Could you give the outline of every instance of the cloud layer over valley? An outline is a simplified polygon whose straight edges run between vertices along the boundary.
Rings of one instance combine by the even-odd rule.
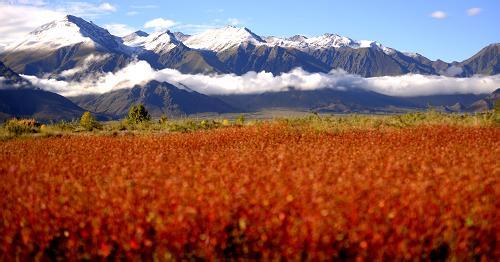
[[[323,73],[309,73],[299,68],[277,76],[264,72],[250,72],[240,76],[234,74],[216,75],[199,75],[183,74],[173,69],[154,70],[146,61],[137,61],[114,73],[109,73],[79,81],[65,81],[53,79],[44,79],[33,76],[23,76],[37,86],[45,90],[57,93],[66,96],[74,96],[90,94],[100,94],[123,88],[130,88],[136,85],[141,85],[153,80],[169,82],[181,88],[187,87],[195,91],[208,95],[247,94],[285,91],[291,88],[302,90],[314,90],[324,88],[330,88],[339,90],[362,89],[376,92],[387,95],[403,97],[454,94],[481,94],[490,93],[500,87],[500,75],[488,76],[475,76],[468,78],[459,78],[444,76],[435,76],[411,74],[399,76],[390,76],[367,78],[346,73],[340,70],[334,70],[327,74]]]

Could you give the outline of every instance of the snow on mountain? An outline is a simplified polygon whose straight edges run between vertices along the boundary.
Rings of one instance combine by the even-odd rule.
[[[152,51],[158,53],[167,52],[180,45],[183,43],[177,39],[173,33],[168,30],[164,32],[156,32],[149,35],[141,31],[136,32],[123,38],[124,44],[128,46],[141,48]]]
[[[211,29],[199,34],[190,37],[183,43],[191,48],[198,49],[211,50],[216,52],[220,52],[233,47],[238,46],[243,43],[251,43],[255,45],[262,45],[266,43],[261,37],[255,34],[246,28],[240,28],[232,26],[228,26],[218,29]]]
[[[324,35],[316,37],[305,39],[305,42],[310,46],[317,48],[332,47],[336,48],[343,47],[352,47],[350,48],[358,47],[358,43],[357,43],[353,40],[347,37],[340,36],[336,34],[324,34]]]
[[[147,37],[144,47],[146,50],[150,50],[156,52],[156,53],[163,52],[167,52],[176,47],[183,44],[169,31],[165,31],[167,32],[160,32],[154,33]]]
[[[357,41],[347,37],[336,35],[338,34],[325,34],[320,36],[308,38],[302,35],[298,35],[288,38],[267,37],[266,40],[268,44],[278,46],[289,48],[294,48],[305,51],[311,50],[333,48],[342,48],[346,47],[355,49],[364,48],[377,48],[383,51],[387,54],[392,54],[396,51],[392,48],[388,48],[375,41],[363,40]]]
[[[340,36],[336,34],[325,34],[321,36],[308,38],[302,35],[298,35],[285,39],[271,36],[263,38],[255,34],[246,28],[240,28],[232,26],[227,26],[223,28],[208,30],[202,33],[189,37],[183,42],[188,46],[195,49],[202,49],[211,50],[216,52],[220,52],[239,45],[243,43],[251,43],[258,46],[262,45],[273,46],[277,46],[289,48],[294,48],[302,50],[310,50],[319,49],[348,47],[356,49],[359,48],[379,48],[390,55],[394,50],[387,48],[376,42],[372,41],[356,41],[346,37]]]
[[[181,32],[175,32],[173,33],[175,37],[179,40],[183,42],[187,40],[190,36],[191,38],[191,35],[185,34]]]
[[[123,37],[122,38],[123,42],[125,45],[132,46],[139,46],[145,42],[145,40],[149,35],[149,34],[143,31],[140,30]]]
[[[302,35],[296,35],[291,37],[290,37],[286,39],[286,40],[298,42],[305,41],[307,40],[307,37]]]
[[[106,30],[92,23],[90,23],[78,17],[68,15],[60,19],[44,25],[36,29],[29,34],[27,38],[20,42],[7,47],[7,52],[14,52],[26,50],[54,50],[63,47],[78,44],[83,44],[92,47],[101,47],[109,50],[127,52],[128,51],[121,43],[118,37],[113,36]]]
[[[412,52],[403,52],[405,55],[413,58],[418,58],[420,55],[418,53]]]

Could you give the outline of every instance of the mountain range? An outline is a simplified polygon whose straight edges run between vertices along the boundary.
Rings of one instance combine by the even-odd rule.
[[[402,52],[373,41],[357,41],[335,34],[326,34],[316,37],[295,36],[284,38],[259,36],[247,28],[240,28],[232,26],[216,29],[212,29],[196,35],[189,35],[167,31],[150,34],[140,31],[121,38],[114,36],[104,29],[79,17],[68,15],[62,19],[43,25],[32,32],[24,39],[8,47],[0,56],[0,60],[15,71],[22,74],[42,76],[48,75],[68,79],[78,79],[86,75],[101,72],[112,72],[124,67],[136,58],[147,61],[156,69],[173,68],[185,73],[234,73],[239,75],[252,71],[258,72],[265,71],[276,75],[300,67],[309,72],[328,72],[334,69],[342,69],[349,73],[366,77],[402,75],[409,73],[466,77],[476,74],[491,75],[500,73],[500,44],[491,44],[466,61],[447,63],[440,60],[432,61],[419,54]]]
[[[79,17],[68,15],[63,18],[41,26],[15,44],[8,46],[0,56],[0,79],[3,86],[22,87],[24,93],[28,89],[44,92],[33,87],[19,74],[70,81],[79,81],[95,75],[117,71],[138,60],[145,60],[155,69],[171,68],[186,74],[231,74],[242,75],[250,71],[258,72],[265,71],[277,75],[299,67],[308,72],[320,72],[327,73],[335,69],[365,77],[396,76],[410,73],[426,75],[441,75],[457,77],[467,77],[478,74],[495,75],[500,73],[500,44],[491,44],[466,61],[449,63],[439,60],[433,61],[419,54],[402,52],[373,41],[358,41],[335,34],[325,34],[314,38],[298,35],[287,38],[257,35],[249,29],[230,26],[210,30],[194,35],[166,31],[149,34],[140,30],[124,37],[114,36],[104,29]],[[330,90],[310,91],[298,91],[291,87],[290,91],[269,94],[210,96],[195,92],[186,87],[153,81],[140,86],[134,86],[104,94],[75,97],[61,103],[60,96],[57,105],[66,105],[75,116],[85,109],[113,117],[123,116],[130,105],[137,103],[145,103],[150,106],[154,116],[165,113],[179,115],[206,112],[215,112],[219,113],[255,110],[272,107],[302,108],[341,112],[356,111],[368,112],[376,110],[391,111],[390,108],[423,108],[425,97],[416,100],[397,98],[366,91],[343,92]],[[451,107],[450,101],[434,97],[432,101],[440,105]],[[470,99],[455,98],[455,103],[471,103]],[[45,104],[50,104],[46,94],[39,93]],[[464,111],[470,104],[453,106]],[[2,103],[6,104],[6,93],[2,93]],[[478,100],[485,99],[485,95],[472,97]],[[16,114],[10,108],[9,115]],[[22,99],[14,100],[25,104]],[[11,98],[14,91],[8,91]],[[29,110],[21,115],[27,115]]]

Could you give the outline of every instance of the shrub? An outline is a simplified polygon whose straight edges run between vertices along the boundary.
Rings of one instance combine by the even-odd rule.
[[[93,131],[91,130],[96,129],[100,128],[100,124],[98,122],[90,112],[84,112],[80,120],[80,126],[86,130],[89,131]]]
[[[163,125],[167,124],[168,119],[166,115],[164,114],[160,117],[159,122],[159,124]]]
[[[143,104],[137,104],[139,105],[134,105],[130,108],[127,119],[129,123],[130,124],[137,124],[150,121],[151,117],[146,109]]]
[[[5,127],[8,132],[15,135],[19,135],[29,133],[39,133],[41,124],[39,123],[34,119],[10,119],[12,120],[8,120],[5,124]]]
[[[244,125],[245,121],[245,117],[244,114],[242,114],[236,119],[236,123],[239,125]]]

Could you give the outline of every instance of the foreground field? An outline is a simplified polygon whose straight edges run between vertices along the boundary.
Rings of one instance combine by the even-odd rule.
[[[57,138],[25,138],[0,142],[0,211],[0,260],[67,257],[74,259],[96,259],[100,257],[157,260],[209,258],[234,258],[351,259],[358,258],[442,260],[448,258],[493,260],[500,256],[498,247],[500,194],[500,166],[497,159],[500,154],[500,129],[493,127],[453,127],[449,126],[415,127],[398,129],[327,132],[281,124],[264,124],[247,127],[232,127],[189,133],[147,135],[89,136],[82,135]]]

